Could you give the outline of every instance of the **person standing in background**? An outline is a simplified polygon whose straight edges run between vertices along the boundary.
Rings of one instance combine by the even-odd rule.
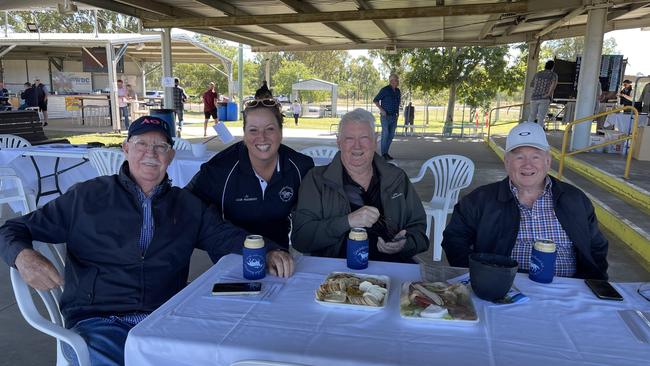
[[[632,89],[631,81],[627,79],[623,81],[623,87],[617,95],[618,98],[619,96],[619,104],[622,106],[633,106]]]
[[[219,122],[218,114],[217,112],[218,94],[214,82],[210,82],[207,90],[203,93],[202,97],[204,108],[204,118],[205,116],[204,124],[204,137],[207,136],[207,126],[210,116],[214,119],[215,125]]]
[[[117,81],[117,87],[118,105],[119,107],[121,120],[123,120],[123,125],[126,131],[127,129],[128,131],[130,123],[129,119],[128,102],[127,104],[128,93],[126,87],[125,88],[121,79]]]
[[[292,109],[293,115],[295,122],[296,127],[298,124],[298,120],[301,113],[301,104],[297,101],[299,100],[294,100],[294,101],[291,107]]]
[[[179,86],[179,79],[175,77],[174,81],[175,85],[173,89],[173,108],[178,119],[178,130],[177,134],[179,138],[182,130],[183,120],[184,104],[187,100],[188,97],[185,92],[183,88]]]
[[[544,70],[536,73],[530,84],[532,91],[530,106],[530,111],[528,119],[529,122],[535,122],[544,127],[544,123],[553,95],[555,89],[557,85],[558,75],[553,71],[554,67],[554,61],[550,60],[545,63]]]
[[[10,103],[9,102],[9,94],[8,90],[4,87],[4,83],[0,81],[0,111],[10,111],[12,107]]]
[[[21,93],[21,104],[18,110],[24,110],[28,107],[32,107],[33,106],[29,104],[33,99],[32,95],[33,93],[32,87],[31,83],[25,81],[24,85],[24,89]]]
[[[138,101],[137,94],[133,88],[132,85],[127,83],[126,85],[127,95],[128,109],[130,118],[132,119],[133,117],[134,108],[136,109],[138,108],[138,104],[136,102],[135,108],[133,105],[133,101],[137,102]]]
[[[380,119],[382,128],[381,135],[381,154],[384,159],[389,160],[394,160],[389,154],[389,149],[394,136],[398,118],[401,100],[401,92],[399,88],[399,77],[395,74],[391,74],[389,77],[389,85],[382,88],[373,100],[374,104],[379,108],[380,114]]]
[[[39,110],[42,112],[43,118],[43,126],[48,126],[48,116],[47,111],[48,97],[49,91],[45,85],[41,83],[40,79],[36,78],[33,85],[33,89],[34,87],[36,92],[35,92],[38,103]]]

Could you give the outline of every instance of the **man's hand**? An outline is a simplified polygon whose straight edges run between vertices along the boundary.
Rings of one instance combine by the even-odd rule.
[[[380,215],[379,211],[377,208],[370,206],[364,206],[349,214],[348,215],[348,220],[350,228],[359,227],[371,227],[378,219]]]
[[[404,247],[406,243],[406,230],[402,230],[394,237],[396,238],[392,239],[397,241],[386,242],[380,237],[378,237],[377,247],[380,252],[387,254],[395,254],[400,252]]]
[[[15,261],[15,265],[24,281],[30,286],[38,290],[48,290],[63,285],[63,279],[54,266],[50,261],[38,252],[32,249],[23,249],[18,255]]]
[[[275,276],[282,277],[286,278],[292,276],[294,271],[294,263],[293,259],[289,253],[285,251],[281,250],[273,250],[268,252],[266,258],[267,266],[269,273]]]
[[[380,115],[385,116],[387,115],[386,111],[382,108],[380,108],[379,111]]]

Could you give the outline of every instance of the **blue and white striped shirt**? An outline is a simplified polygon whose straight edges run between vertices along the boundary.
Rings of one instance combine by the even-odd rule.
[[[511,257],[519,262],[519,269],[529,270],[531,250],[536,239],[548,239],[553,241],[556,245],[557,257],[555,271],[555,276],[571,277],[575,274],[576,268],[576,253],[572,242],[562,227],[557,218],[554,211],[552,191],[551,192],[552,182],[547,176],[544,192],[534,203],[532,207],[527,207],[523,205],[517,200],[520,213],[520,223],[515,245],[512,250]],[[517,197],[517,189],[510,181],[510,188],[516,199]]]

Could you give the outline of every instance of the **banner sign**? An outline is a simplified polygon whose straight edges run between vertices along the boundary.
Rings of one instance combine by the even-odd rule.
[[[54,72],[52,78],[55,91],[59,94],[88,93],[92,93],[92,80],[91,73],[83,72]]]

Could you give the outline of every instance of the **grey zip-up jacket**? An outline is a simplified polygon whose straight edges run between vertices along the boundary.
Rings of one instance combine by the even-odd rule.
[[[343,189],[343,167],[339,152],[328,166],[314,167],[304,178],[300,189],[298,202],[293,219],[292,244],[297,250],[319,256],[330,257],[338,257],[343,245],[345,245],[350,228],[347,217],[350,212],[350,204]],[[398,256],[407,262],[415,255],[428,249],[429,241],[425,233],[426,223],[426,216],[421,201],[409,179],[403,170],[387,162],[376,153],[373,162],[380,176],[381,199],[384,215],[402,229],[407,230],[407,243]]]

